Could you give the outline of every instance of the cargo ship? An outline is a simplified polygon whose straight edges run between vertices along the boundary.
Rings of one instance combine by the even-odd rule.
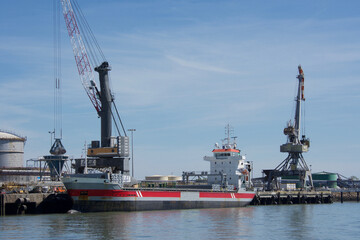
[[[255,196],[255,192],[250,190],[251,184],[250,173],[252,169],[252,164],[241,154],[235,143],[235,137],[232,143],[229,136],[222,145],[216,144],[212,152],[213,156],[205,156],[204,160],[210,162],[210,172],[204,171],[200,173],[190,172],[183,172],[183,180],[178,182],[175,186],[166,188],[148,187],[130,187],[131,182],[129,176],[120,173],[114,174],[110,172],[66,175],[62,180],[66,188],[74,203],[73,208],[81,212],[125,211],[162,210],[178,209],[211,208],[244,207],[249,204]],[[206,184],[196,184],[196,182],[190,182],[189,178],[198,176],[206,178]]]
[[[198,208],[231,207],[239,207],[246,206],[253,198],[255,193],[246,189],[250,187],[250,163],[245,161],[245,157],[240,155],[240,150],[236,149],[235,139],[231,143],[229,134],[226,142],[220,148],[217,144],[211,157],[205,157],[205,160],[210,162],[210,174],[204,172],[200,175],[207,178],[207,186],[203,185],[199,186],[188,184],[184,181],[171,188],[165,188],[147,187],[135,188],[135,181],[130,175],[129,164],[130,160],[129,147],[129,140],[115,103],[114,94],[110,91],[109,73],[111,66],[107,61],[88,25],[77,5],[73,9],[71,0],[61,0],[63,13],[81,82],[92,104],[101,120],[101,140],[92,141],[85,154],[85,158],[76,159],[74,164],[75,174],[64,176],[62,180],[69,194],[74,201],[74,208],[82,212],[105,211],[125,211]],[[57,159],[63,160],[62,155],[66,152],[61,143],[60,139],[56,139],[56,147],[50,152],[56,154]],[[184,179],[198,175],[192,172],[183,174]],[[97,86],[94,75],[94,71],[98,73],[100,86]],[[93,169],[92,173],[87,172],[88,167]],[[112,126],[113,122],[116,127],[113,132]],[[98,46],[95,50],[93,46]],[[111,135],[116,132],[116,136]]]

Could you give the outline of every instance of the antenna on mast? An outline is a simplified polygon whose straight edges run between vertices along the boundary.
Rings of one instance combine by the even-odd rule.
[[[232,126],[229,124],[228,123],[225,127],[225,134],[226,138],[225,139],[223,139],[227,141],[227,145],[230,145],[230,141],[231,135],[233,135],[234,130]]]

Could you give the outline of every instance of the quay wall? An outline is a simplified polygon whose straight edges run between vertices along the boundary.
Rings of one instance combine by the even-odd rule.
[[[31,214],[54,213],[65,213],[72,208],[73,203],[71,198],[67,194],[61,193],[30,193],[24,194],[12,193],[7,194],[0,194],[0,216],[10,215],[25,214]]]
[[[350,201],[355,201],[359,202],[360,200],[360,190],[350,190],[348,191],[339,191],[333,192],[332,191],[333,201],[337,202]]]
[[[315,204],[328,203],[332,203],[332,195],[330,191],[258,191],[256,195],[250,205],[271,205],[292,204]]]

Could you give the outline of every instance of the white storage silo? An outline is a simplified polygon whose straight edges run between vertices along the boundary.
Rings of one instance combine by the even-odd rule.
[[[1,131],[0,129],[0,168],[12,168],[23,167],[24,163],[23,164],[24,146],[26,139],[26,137],[22,137],[13,133],[12,133],[5,131]]]

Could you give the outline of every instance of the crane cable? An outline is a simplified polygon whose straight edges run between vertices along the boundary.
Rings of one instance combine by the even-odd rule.
[[[124,132],[124,135],[127,136],[125,129],[120,116],[115,103],[114,101],[113,104],[115,108],[117,115],[117,116],[119,120],[121,125]]]
[[[75,16],[79,26],[81,32],[84,39],[85,44],[90,54],[90,60],[92,65],[95,66],[99,66],[102,62],[107,61],[105,56],[88,23],[77,1],[78,0],[72,0],[73,4],[75,13]],[[113,104],[116,111],[117,116],[125,136],[127,136],[126,132],[124,127],[120,116],[114,101],[112,101]],[[118,125],[112,110],[111,110],[111,114],[116,128],[119,135],[121,136]],[[111,105],[110,108],[111,109]]]
[[[73,8],[75,18],[85,46],[85,48],[89,54],[88,55],[89,60],[92,67],[100,66],[102,62],[107,61],[105,56],[98,42],[95,37],[95,36],[88,23],[77,1],[78,0],[71,0]],[[127,136],[126,132],[121,119],[114,101],[112,101],[115,108],[118,119],[120,123],[125,136]],[[118,133],[121,136],[117,122],[115,121],[115,117],[112,110],[111,110],[111,114]],[[100,95],[96,87],[97,94]],[[111,109],[111,105],[110,108]]]
[[[93,66],[99,66],[102,62],[106,61],[106,60],[105,56],[92,31],[79,5],[76,0],[72,0],[74,8],[75,16],[79,26],[79,28],[82,34],[81,34],[84,40],[86,47],[90,54],[90,56]]]
[[[53,61],[54,67],[54,129],[52,133],[54,134],[54,138],[62,139],[62,99],[61,84],[60,86],[62,76],[61,73],[61,42],[60,19],[60,11],[61,13],[60,1],[54,0],[53,3],[53,45],[54,63]]]
[[[306,112],[305,101],[303,101],[303,115],[302,120],[303,124],[302,122],[303,130],[302,128],[303,134],[304,135],[306,135],[306,124],[305,126],[306,120],[305,122],[306,118],[305,120],[306,115],[305,114]]]
[[[296,103],[297,99],[297,96],[296,98],[297,94],[298,84],[298,80],[295,80],[294,88],[294,92],[293,96],[295,96],[292,106],[292,109],[290,113],[290,119],[294,118],[292,117],[295,116],[296,107],[297,101]],[[295,125],[295,119],[293,119],[294,123]]]

